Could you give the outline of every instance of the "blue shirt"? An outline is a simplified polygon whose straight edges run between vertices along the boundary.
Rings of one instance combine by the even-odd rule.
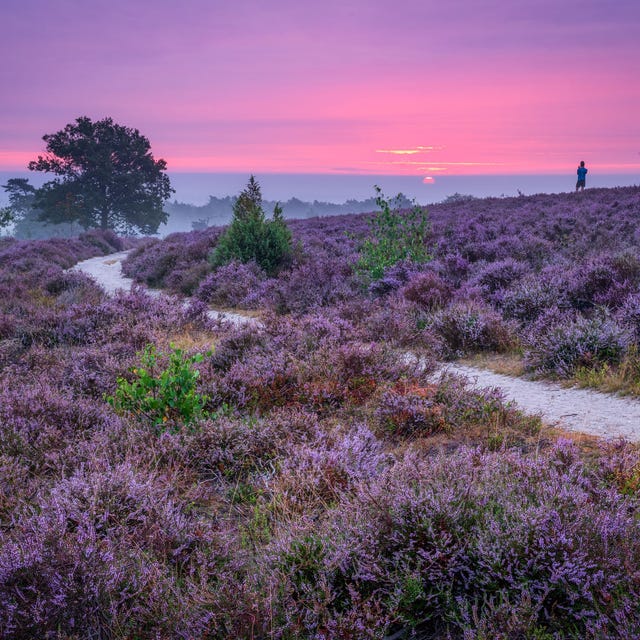
[[[583,181],[585,180],[587,172],[588,171],[586,167],[578,167],[577,171],[578,179],[578,180]]]

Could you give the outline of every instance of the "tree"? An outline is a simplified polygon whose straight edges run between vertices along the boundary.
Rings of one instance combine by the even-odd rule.
[[[7,226],[12,223],[14,219],[12,211],[9,207],[0,208],[0,229]]]
[[[210,262],[217,267],[235,260],[244,263],[254,261],[269,275],[274,275],[281,268],[290,261],[292,254],[292,238],[291,233],[282,215],[282,208],[276,203],[271,221],[267,219],[262,207],[261,191],[257,181],[252,174],[246,187],[238,197],[233,206],[233,218],[231,224],[220,238],[216,247],[210,256]]]
[[[11,223],[18,223],[21,221],[33,211],[33,207],[36,189],[31,185],[27,179],[21,178],[11,178],[7,182],[3,187],[9,198],[10,205],[4,209],[0,215],[0,227],[5,226]]]
[[[37,209],[35,205],[37,190],[26,178],[11,178],[3,187],[9,198],[10,205],[0,213],[0,227],[3,226],[2,219],[15,223],[12,232],[15,237],[21,239],[37,239],[53,237],[67,237],[76,236],[83,231],[81,226],[74,222],[51,224],[42,219],[43,212]]]
[[[35,187],[29,183],[28,179],[22,178],[10,178],[3,187],[9,198],[10,208],[14,217],[18,218],[23,216],[33,208],[36,191]]]
[[[161,223],[166,222],[168,216],[163,210],[163,204],[173,191],[166,171],[166,163],[163,159],[155,160],[150,150],[149,140],[134,129],[116,124],[110,117],[93,123],[89,117],[80,117],[60,131],[43,136],[47,154],[28,164],[30,170],[52,173],[59,177],[46,183],[36,192],[35,207],[41,210],[41,218],[54,223],[77,221],[84,228],[97,227],[123,232],[155,233]]]
[[[425,243],[431,228],[425,208],[415,204],[410,211],[402,211],[407,199],[399,193],[394,200],[395,207],[384,195],[380,187],[375,185],[376,203],[380,209],[369,221],[370,235],[364,242],[360,250],[360,257],[355,269],[366,279],[374,281],[383,278],[386,269],[403,260],[409,260],[416,263],[429,262],[432,258]]]

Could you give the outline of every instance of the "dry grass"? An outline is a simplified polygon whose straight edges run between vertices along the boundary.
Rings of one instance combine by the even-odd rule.
[[[157,337],[157,344],[161,350],[168,350],[172,345],[187,352],[197,351],[202,352],[206,352],[215,349],[216,340],[214,336],[209,332],[198,330],[184,330],[179,332],[163,334]]]
[[[209,307],[214,311],[221,313],[227,313],[242,316],[249,318],[255,319],[259,319],[262,315],[262,311],[253,309],[248,309],[232,307]]]
[[[571,384],[584,388],[592,388],[602,392],[619,394],[625,396],[640,397],[640,358],[636,350],[630,350],[621,363],[616,366],[606,364],[593,368],[579,368],[571,380]]]
[[[523,361],[520,354],[511,352],[512,353],[479,353],[464,359],[457,361],[461,364],[486,369],[498,374],[514,377],[523,377],[526,373]]]
[[[567,388],[575,387],[592,389],[602,392],[640,398],[640,355],[635,350],[631,350],[619,365],[610,365],[606,363],[599,366],[579,368],[571,378],[561,379],[556,376],[546,376],[542,379],[553,381]],[[541,379],[526,370],[521,355],[516,353],[499,354],[493,353],[480,353],[458,361],[460,364],[485,369],[495,373],[515,377],[525,377],[529,379]]]

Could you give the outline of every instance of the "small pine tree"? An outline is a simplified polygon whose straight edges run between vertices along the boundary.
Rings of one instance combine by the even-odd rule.
[[[235,260],[245,263],[255,261],[268,275],[274,275],[292,259],[292,238],[291,233],[283,217],[281,207],[276,204],[271,221],[267,219],[262,207],[262,198],[260,186],[252,174],[246,187],[234,202],[232,222],[208,258],[214,267],[221,266]]]

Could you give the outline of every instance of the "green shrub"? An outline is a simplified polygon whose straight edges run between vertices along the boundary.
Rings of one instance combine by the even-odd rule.
[[[269,275],[274,275],[292,259],[292,238],[291,233],[282,215],[282,209],[276,204],[271,221],[266,218],[262,206],[262,198],[259,185],[252,175],[247,186],[237,199],[233,207],[233,218],[231,224],[220,238],[216,247],[209,256],[209,260],[214,267],[222,266],[234,260],[244,263],[254,261]]]
[[[411,210],[402,212],[400,207],[404,199],[400,193],[394,200],[395,206],[384,196],[380,187],[376,186],[376,203],[381,210],[370,220],[370,237],[365,240],[360,250],[360,258],[355,268],[361,276],[374,281],[382,278],[386,269],[403,260],[408,260],[418,263],[429,262],[432,258],[425,244],[426,237],[430,230],[430,226],[425,208],[415,204]]]
[[[148,345],[140,354],[140,366],[132,368],[131,373],[136,377],[131,381],[118,377],[116,393],[106,399],[118,413],[128,413],[148,419],[156,429],[162,430],[166,429],[177,430],[182,425],[188,425],[205,415],[204,407],[208,398],[197,393],[196,388],[199,371],[193,367],[195,363],[202,361],[203,354],[189,356],[172,344],[166,367],[161,366],[165,354],[157,352],[154,345]]]

